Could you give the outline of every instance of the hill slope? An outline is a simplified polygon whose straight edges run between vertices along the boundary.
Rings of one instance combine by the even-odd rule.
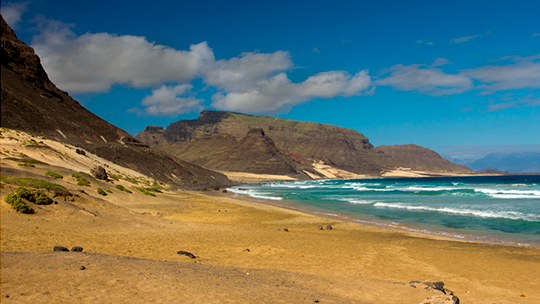
[[[163,146],[162,149],[167,152],[180,158],[195,164],[221,171],[245,172],[257,174],[261,173],[276,175],[287,175],[294,178],[304,179],[309,178],[301,169],[301,164],[280,151],[262,129],[255,128],[250,130],[246,136],[239,141],[233,136],[229,134],[214,134],[213,136],[190,141],[183,141],[170,145]]]
[[[514,173],[536,173],[540,172],[540,153],[529,152],[527,153],[497,154],[488,154],[483,158],[468,164],[469,167],[474,170],[481,170],[487,168],[494,168],[500,171]]]
[[[262,128],[267,136],[273,140],[276,147],[293,157],[299,161],[321,160],[324,162],[354,173],[379,173],[382,168],[375,160],[379,158],[377,152],[366,137],[354,130],[318,123],[295,121],[277,118],[241,114],[232,112],[210,111],[203,111],[198,119],[192,120],[181,120],[172,124],[165,129],[158,127],[148,127],[135,137],[151,146],[157,146],[161,147],[179,142],[192,140],[212,136],[213,134],[228,133],[238,140],[242,139],[252,128]]]
[[[465,166],[453,163],[443,158],[437,153],[427,148],[411,144],[406,145],[401,145],[387,146],[383,145],[376,147],[385,153],[384,154],[391,157],[394,161],[393,165],[403,167],[410,168],[414,170],[429,171],[434,171],[439,172],[443,171],[466,172],[473,172]],[[393,163],[389,162],[390,166]]]
[[[378,174],[385,169],[402,166],[420,170],[443,172],[448,171],[467,173],[472,173],[468,168],[454,164],[440,157],[436,152],[415,145],[374,148],[368,138],[354,130],[318,123],[294,121],[278,118],[240,114],[231,112],[211,111],[203,111],[198,119],[192,120],[181,120],[170,125],[165,129],[158,127],[149,126],[142,132],[136,136],[139,140],[183,159],[201,164],[198,158],[205,159],[212,157],[220,158],[212,149],[223,150],[229,147],[223,140],[209,139],[218,134],[229,134],[231,139],[240,140],[251,128],[261,128],[269,138],[271,138],[279,150],[300,164],[303,169],[309,171],[307,164],[321,163],[357,174]],[[196,143],[202,140],[215,143],[194,154],[188,150],[203,143]],[[204,163],[207,168],[218,169],[210,163]],[[263,170],[257,173],[270,173]]]
[[[2,34],[1,41],[1,126],[53,138],[82,148],[122,166],[127,167],[164,182],[183,184],[188,187],[190,181],[196,179],[199,184],[215,185],[229,182],[226,176],[174,158],[161,151],[152,149],[137,140],[126,132],[105,121],[87,110],[65,92],[57,88],[49,79],[33,49],[19,40],[12,29],[7,25],[2,16],[1,25]]]

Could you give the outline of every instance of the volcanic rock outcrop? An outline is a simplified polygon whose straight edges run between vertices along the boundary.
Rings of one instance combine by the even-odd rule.
[[[181,120],[170,125],[165,129],[161,127],[149,126],[142,132],[136,136],[140,141],[183,159],[216,170],[224,170],[223,167],[216,168],[215,164],[220,164],[219,160],[224,161],[218,152],[228,150],[235,141],[241,140],[248,131],[255,128],[261,128],[267,137],[271,138],[279,150],[297,163],[296,167],[308,172],[312,171],[307,164],[319,163],[358,174],[378,174],[387,169],[398,167],[406,167],[410,169],[443,172],[448,171],[468,173],[473,172],[466,167],[454,164],[440,157],[436,152],[415,145],[395,146],[391,147],[383,146],[375,148],[365,136],[355,130],[317,123],[294,121],[284,119],[219,111],[203,111],[197,120]],[[242,149],[250,149],[249,145],[244,145],[243,148],[237,148],[237,153],[244,153]],[[270,174],[267,170],[255,172]],[[189,149],[198,148],[197,154]],[[207,161],[214,156],[215,162]],[[206,141],[205,145],[201,140]]]
[[[229,182],[225,175],[177,159],[163,152],[150,148],[126,132],[100,118],[87,110],[65,92],[57,88],[49,79],[33,49],[20,41],[2,17],[1,24],[1,116],[1,127],[19,130],[56,139],[79,147],[122,166],[130,168],[161,181],[189,186],[189,181],[198,180],[197,186],[224,184]]]
[[[163,150],[182,159],[195,164],[216,170],[223,171],[245,172],[259,174],[287,175],[295,178],[306,179],[310,178],[302,171],[302,165],[278,149],[271,138],[269,138],[261,128],[253,128],[239,142],[233,135],[221,133],[206,137],[189,141],[180,141],[171,145],[162,146]]]

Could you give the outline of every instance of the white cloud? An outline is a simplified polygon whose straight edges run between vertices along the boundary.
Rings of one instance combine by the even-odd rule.
[[[540,33],[535,33],[530,36],[540,36]]]
[[[462,70],[459,75],[461,75],[475,79],[482,83],[475,88],[477,88],[484,91],[480,94],[491,94],[495,92],[513,89],[535,89],[540,88],[540,62],[526,61],[521,61],[517,63],[500,66],[486,66],[473,69]]]
[[[146,107],[145,112],[150,115],[173,115],[186,113],[194,111],[199,111],[203,109],[201,105],[204,100],[202,99],[198,99],[192,96],[184,96],[189,94],[193,87],[191,84],[182,84],[175,86],[169,86],[163,85],[159,88],[152,91],[152,95],[146,96],[140,104]]]
[[[483,35],[474,35],[472,36],[468,36],[464,37],[454,38],[450,40],[450,43],[461,43],[466,42],[472,39],[473,38],[477,37],[481,37]]]
[[[286,70],[292,69],[293,63],[288,52],[282,51],[277,51],[273,53],[243,53],[238,57],[234,57],[227,60],[212,61],[208,60],[204,65],[200,67],[200,73],[206,84],[228,91],[245,91],[255,87],[258,82]]]
[[[361,71],[353,76],[343,71],[331,71],[313,75],[303,82],[299,83],[292,83],[288,78],[286,74],[282,73],[270,78],[259,81],[256,86],[246,91],[230,92],[226,94],[218,93],[213,96],[213,101],[212,106],[220,109],[231,110],[239,110],[252,113],[256,112],[275,113],[286,110],[295,105],[314,98],[331,98],[339,96],[343,96],[347,97],[355,95],[372,94],[374,89],[371,86],[371,79],[367,71]]]
[[[434,60],[434,62],[428,67],[435,67],[445,65],[449,65],[454,64],[447,59],[443,58],[438,58]]]
[[[158,85],[167,82],[189,82],[197,73],[205,61],[214,61],[213,51],[204,42],[191,46],[189,51],[181,51],[151,42],[142,37],[127,35],[118,36],[106,33],[91,34],[87,33],[81,36],[76,36],[71,30],[72,25],[40,18],[38,21],[43,29],[41,33],[34,37],[32,45],[36,52],[40,56],[44,67],[52,81],[56,83],[61,89],[74,93],[101,92],[108,91],[114,84],[127,84],[138,88]]]
[[[313,47],[313,52],[318,53],[320,53],[320,51],[316,46],[314,49]]]
[[[385,71],[390,72],[390,76],[375,81],[375,85],[385,85],[394,87],[396,89],[406,91],[416,91],[434,96],[448,95],[461,93],[469,90],[474,87],[471,79],[465,76],[458,74],[445,74],[442,70],[435,68],[422,68],[424,65],[415,64],[406,66],[399,64],[388,69]]]
[[[21,15],[27,10],[28,2],[21,2],[13,3],[10,2],[6,3],[1,3],[1,14],[4,19],[8,25],[13,28],[17,28],[18,24],[21,20]]]

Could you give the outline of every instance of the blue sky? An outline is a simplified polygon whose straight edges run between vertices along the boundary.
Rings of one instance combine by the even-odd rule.
[[[139,133],[147,125],[166,126],[181,119],[194,119],[202,109],[216,109],[332,124],[357,130],[367,136],[374,145],[416,144],[430,148],[453,160],[462,162],[503,150],[540,151],[540,42],[539,1],[277,1],[267,2],[247,1],[157,1],[136,3],[132,1],[47,1],[2,1],[2,14],[21,40],[34,47],[52,81],[97,115],[133,134]]]

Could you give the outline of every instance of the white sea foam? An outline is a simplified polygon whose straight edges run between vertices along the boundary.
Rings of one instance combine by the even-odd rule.
[[[463,215],[473,216],[487,218],[502,218],[518,220],[518,219],[535,222],[540,222],[540,215],[534,214],[524,214],[520,212],[512,211],[501,211],[481,210],[465,209],[467,208],[460,209],[448,208],[446,207],[438,208],[426,206],[415,206],[407,205],[400,203],[382,203],[380,202],[373,205],[377,207],[400,209],[413,210],[430,211]]]
[[[540,199],[540,190],[520,190],[500,189],[478,188],[474,192],[480,192],[496,198],[536,198]]]
[[[365,205],[369,204],[373,204],[377,203],[377,201],[371,200],[364,200],[353,198],[340,198],[339,200],[348,202],[354,204],[365,204]]]
[[[234,193],[236,194],[247,195],[254,198],[264,199],[275,200],[281,200],[284,198],[280,197],[270,196],[268,195],[272,193],[259,192],[254,190],[248,189],[247,189],[230,188],[229,190]]]

